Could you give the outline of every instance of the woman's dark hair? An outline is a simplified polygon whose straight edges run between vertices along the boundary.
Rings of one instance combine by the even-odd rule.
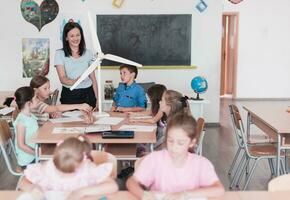
[[[34,88],[38,88],[45,84],[45,83],[49,82],[49,79],[44,76],[40,75],[36,75],[38,76],[33,77],[30,82],[30,88],[31,86],[34,90]]]
[[[187,113],[181,112],[172,116],[168,121],[166,128],[166,132],[165,134],[167,138],[168,134],[168,131],[173,128],[182,128],[186,133],[190,140],[196,139],[198,137],[197,132],[197,123],[194,117],[193,117]],[[194,149],[190,148],[187,150],[192,153],[194,152]]]
[[[77,23],[70,21],[69,22],[65,24],[63,31],[62,42],[63,40],[63,49],[66,57],[72,56],[72,54],[71,49],[67,40],[66,40],[68,32],[73,29],[76,28],[80,30],[81,38],[79,46],[79,52],[78,52],[81,57],[85,51],[86,47],[83,31],[80,25]]]
[[[161,84],[156,84],[147,89],[149,90],[147,92],[149,99],[150,97],[151,103],[151,111],[154,116],[157,114],[160,107],[160,106],[159,102],[161,101],[163,93],[168,89],[163,85]]]
[[[5,102],[2,104],[9,107],[11,104],[13,100],[15,100],[19,110],[21,110],[24,106],[26,102],[32,101],[32,100],[34,96],[34,89],[28,86],[24,86],[26,87],[22,87],[16,90],[15,94],[14,92],[14,97],[10,97],[6,98]]]

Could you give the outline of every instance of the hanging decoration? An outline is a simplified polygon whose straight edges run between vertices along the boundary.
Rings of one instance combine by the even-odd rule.
[[[229,0],[231,3],[236,4],[237,4],[243,1],[244,0]]]
[[[117,8],[120,8],[123,4],[125,0],[113,0],[112,5]]]
[[[58,14],[59,10],[59,6],[55,0],[43,0],[40,4],[39,0],[36,2],[33,0],[22,0],[20,5],[21,9],[22,15],[26,21],[36,26],[39,31],[43,28],[42,27],[51,22],[55,19]]]
[[[208,6],[204,0],[200,0],[198,4],[197,2],[196,8],[199,12],[203,12],[205,9],[206,11],[206,9]]]

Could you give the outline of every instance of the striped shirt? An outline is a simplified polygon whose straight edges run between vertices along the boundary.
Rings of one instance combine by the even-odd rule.
[[[31,112],[37,117],[39,125],[40,124],[42,124],[49,119],[49,114],[44,111],[49,105],[45,103],[40,101],[38,105],[35,108],[31,109]]]

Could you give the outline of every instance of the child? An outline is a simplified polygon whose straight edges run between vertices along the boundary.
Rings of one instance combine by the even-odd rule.
[[[95,165],[90,158],[91,145],[84,136],[80,136],[77,138],[72,137],[66,139],[58,146],[56,148],[54,152],[53,159],[45,162],[29,165],[24,172],[25,177],[20,184],[20,189],[29,192],[35,190],[35,188],[47,194],[50,191],[56,192],[61,192],[64,197],[68,197],[68,199],[80,199],[86,196],[97,196],[117,192],[118,187],[114,180],[110,176],[113,167],[111,163],[105,163],[98,166]]]
[[[178,113],[169,119],[166,131],[167,137],[167,149],[156,151],[144,157],[132,177],[129,178],[126,184],[129,191],[139,198],[145,200],[161,198],[165,200],[170,199],[190,199],[196,197],[213,197],[222,195],[224,193],[224,189],[215,172],[213,165],[206,158],[188,152],[188,149],[193,147],[196,142],[196,120],[191,116],[184,113]],[[146,191],[140,186],[143,186],[150,191]]]
[[[35,150],[35,144],[31,143],[30,139],[37,130],[38,129],[37,118],[32,114],[30,110],[36,106],[37,104],[36,98],[34,94],[34,90],[30,87],[22,87],[17,89],[15,93],[13,98],[6,98],[5,104],[9,107],[13,100],[15,100],[19,111],[20,111],[16,119],[13,124],[15,131],[15,146],[18,165],[23,169],[30,163],[32,163],[35,159],[35,154],[34,148]]]
[[[166,87],[164,85],[160,84],[155,84],[148,89],[147,93],[149,98],[151,102],[151,109],[148,113],[148,111],[142,112],[135,112],[129,113],[130,117],[152,115],[152,118],[144,119],[130,119],[130,122],[137,123],[147,123],[154,124],[158,122],[158,121],[164,117],[163,113],[160,109],[159,110],[160,106],[159,102],[161,101],[163,93],[166,91]]]
[[[47,113],[53,113],[53,117],[59,116],[60,115],[55,113],[60,112],[67,111],[77,109],[87,112],[91,111],[92,108],[87,104],[86,103],[78,104],[70,104],[50,105],[44,103],[44,99],[45,100],[49,97],[50,93],[50,84],[49,79],[43,76],[39,75],[37,76],[36,76],[31,80],[30,85],[35,91],[37,101],[37,105],[32,111],[38,118],[39,122],[47,121],[49,117]]]
[[[169,90],[165,91],[160,102],[160,110],[165,113],[166,117],[169,118],[177,113],[181,112],[185,113],[190,114],[190,110],[189,105],[187,99],[189,98],[186,96],[184,96],[180,93],[176,91],[172,90]]]
[[[137,78],[138,71],[136,66],[126,65],[121,65],[120,68],[120,76],[122,81],[119,85],[114,96],[113,101],[114,101],[112,107],[111,111],[128,112],[144,111],[147,105],[146,95],[145,94],[144,90],[140,85],[135,82],[136,76]]]

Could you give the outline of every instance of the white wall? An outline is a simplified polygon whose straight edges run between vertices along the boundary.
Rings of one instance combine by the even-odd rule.
[[[85,13],[89,9],[93,15],[98,14],[192,14],[192,64],[199,67],[195,70],[140,70],[137,81],[142,82],[153,81],[165,84],[168,88],[176,90],[189,95],[194,95],[190,87],[190,82],[193,77],[200,74],[206,77],[209,83],[209,90],[202,96],[212,102],[205,107],[205,117],[207,122],[219,122],[219,96],[220,58],[221,24],[222,0],[207,0],[208,9],[201,14],[194,8],[198,0],[134,0],[126,0],[121,9],[112,8],[111,0],[85,0],[84,2],[80,0],[62,0],[58,2],[60,9],[60,13]],[[51,80],[52,88],[61,88],[56,72],[53,66],[54,54],[55,50],[62,47],[59,38],[59,16],[52,22],[43,27],[40,33],[32,24],[25,21],[21,14],[19,1],[8,1],[5,5],[5,9],[2,9],[1,14],[2,20],[0,20],[1,33],[0,42],[0,67],[1,71],[0,76],[0,91],[14,90],[18,87],[29,84],[30,79],[26,79],[22,78],[21,38],[40,38],[42,37],[50,39],[51,59],[50,72],[48,76]],[[102,74],[102,80],[113,79],[115,86],[119,81],[119,72],[116,70],[105,70]],[[90,49],[90,38],[86,38],[87,45]]]
[[[236,5],[229,3],[228,0],[224,0],[224,11],[235,11],[239,12],[239,32],[238,55],[237,88],[237,97],[244,98],[290,98],[290,93],[290,15],[289,9],[290,7],[290,0],[245,0]]]

